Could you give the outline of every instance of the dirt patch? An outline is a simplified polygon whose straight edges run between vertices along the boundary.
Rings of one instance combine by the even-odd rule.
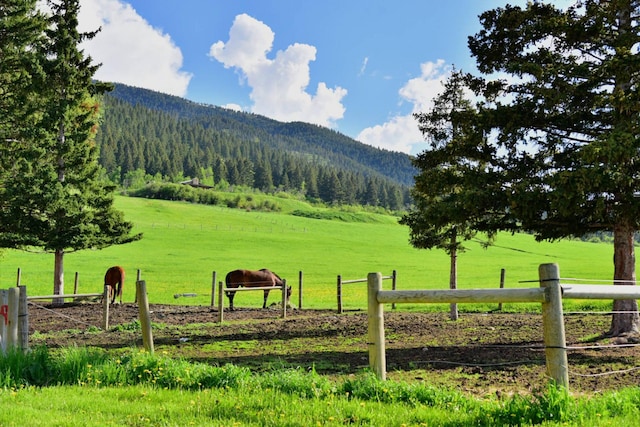
[[[277,367],[298,367],[329,375],[351,375],[368,367],[367,314],[361,311],[339,314],[330,310],[290,310],[286,319],[280,319],[280,309],[241,309],[224,313],[224,323],[217,323],[218,309],[200,306],[150,305],[155,351],[215,365],[231,363],[260,371]],[[387,310],[385,314],[386,354],[388,378],[393,380],[418,381],[439,386],[455,387],[471,394],[504,393],[524,393],[544,389],[548,383],[542,337],[542,317],[535,314],[462,314],[458,321],[450,321],[447,313],[424,313]],[[29,304],[30,345],[45,344],[52,348],[71,345],[100,347],[115,352],[143,346],[138,324],[138,305],[132,304],[111,306],[109,331],[101,331],[102,309],[100,304],[83,303],[54,308],[47,304]],[[575,393],[593,393],[628,386],[637,386],[640,382],[640,352],[637,347],[621,345],[599,335],[610,327],[610,315],[567,315],[565,319],[570,371],[570,390]]]

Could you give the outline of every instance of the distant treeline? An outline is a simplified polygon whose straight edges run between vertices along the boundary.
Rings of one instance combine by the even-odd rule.
[[[175,97],[118,86],[120,92],[104,97],[104,112],[97,139],[100,150],[100,162],[113,182],[128,188],[139,174],[159,177],[163,180],[175,182],[195,178],[203,185],[221,188],[239,186],[254,188],[266,193],[283,191],[301,194],[310,199],[331,203],[357,204],[379,206],[394,210],[403,209],[410,203],[409,186],[406,182],[409,172],[405,172],[401,182],[391,175],[400,171],[410,171],[408,157],[367,147],[352,140],[334,143],[329,147],[319,148],[324,134],[330,141],[341,136],[330,130],[302,123],[284,124],[286,133],[306,136],[283,136],[282,128],[277,136],[263,129],[278,123],[259,116],[243,114],[239,117],[252,117],[262,128],[226,115],[228,110],[211,107],[206,108]],[[137,104],[134,96],[140,93],[145,95]],[[378,170],[389,170],[391,176],[385,175]],[[336,153],[339,148],[346,151]]]

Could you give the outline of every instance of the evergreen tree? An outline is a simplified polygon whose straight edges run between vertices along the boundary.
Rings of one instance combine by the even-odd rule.
[[[0,8],[0,197],[2,197],[3,181],[16,173],[15,167],[16,159],[30,151],[31,141],[38,139],[42,133],[37,124],[40,98],[38,94],[38,80],[42,78],[42,58],[36,53],[42,43],[46,20],[44,16],[36,10],[36,0],[8,0],[3,2]]]
[[[479,81],[478,88],[484,91],[485,97],[494,101],[484,112],[484,123],[496,129],[501,150],[508,154],[511,189],[509,209],[521,219],[524,228],[534,233],[539,240],[551,240],[574,236],[578,237],[601,230],[614,232],[614,280],[620,284],[635,284],[634,233],[640,228],[640,203],[638,183],[640,172],[640,58],[638,50],[640,39],[640,2],[636,0],[582,0],[564,10],[539,2],[528,2],[525,8],[508,6],[484,12],[480,18],[483,29],[468,41],[481,73],[488,75],[505,73],[516,77],[509,81]],[[638,332],[638,308],[636,300],[615,300],[610,334],[615,335]]]
[[[455,71],[445,85],[445,90],[434,101],[433,109],[429,112],[416,115],[420,124],[420,129],[430,143],[430,147],[418,155],[414,162],[421,172],[416,176],[414,188],[412,192],[415,205],[399,222],[410,227],[410,241],[413,246],[427,249],[438,248],[444,250],[450,257],[450,289],[457,289],[457,256],[466,249],[463,242],[474,238],[479,230],[487,229],[491,241],[496,231],[485,225],[496,221],[494,204],[505,201],[500,170],[492,165],[497,157],[495,149],[475,126],[477,115],[475,110],[464,94],[465,83],[461,73]],[[456,320],[458,316],[457,304],[451,304],[451,319]],[[497,219],[502,220],[504,215],[498,214]]]
[[[130,235],[132,224],[124,221],[122,214],[113,208],[113,187],[102,180],[97,158],[97,149],[93,140],[96,130],[99,108],[96,97],[109,88],[105,85],[93,82],[92,78],[97,68],[77,47],[83,39],[94,37],[95,33],[83,34],[77,32],[78,0],[50,1],[51,13],[45,33],[45,42],[42,48],[37,50],[43,65],[44,74],[37,89],[41,100],[37,105],[40,119],[38,139],[31,141],[36,155],[24,156],[15,159],[15,172],[4,184],[8,198],[3,211],[0,246],[19,248],[38,247],[55,254],[54,278],[54,294],[64,294],[64,278],[63,257],[65,252],[90,248],[102,248],[139,239],[141,235]]]
[[[271,167],[269,162],[261,159],[257,162],[255,174],[255,179],[254,183],[255,187],[265,192],[269,192],[273,191],[274,186],[273,181]]]

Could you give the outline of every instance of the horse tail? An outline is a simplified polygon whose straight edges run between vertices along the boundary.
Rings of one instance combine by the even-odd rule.
[[[122,267],[118,267],[118,268],[120,275],[120,279],[117,288],[117,294],[120,300],[120,303],[122,303],[122,297],[124,284],[125,278],[125,272],[123,268]]]

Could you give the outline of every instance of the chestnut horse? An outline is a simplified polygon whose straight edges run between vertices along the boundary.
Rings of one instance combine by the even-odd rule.
[[[227,288],[250,287],[268,287],[283,286],[284,284],[283,280],[276,274],[267,269],[262,269],[257,271],[240,269],[238,270],[233,270],[226,275],[225,282]],[[233,301],[236,291],[227,291],[226,294],[229,300],[230,310],[234,310]],[[266,308],[267,299],[270,290],[264,290],[264,295],[263,308]],[[291,287],[287,287],[287,302],[291,294]]]
[[[124,284],[125,276],[125,272],[123,268],[119,266],[114,266],[109,268],[106,272],[104,280],[105,285],[109,286],[108,297],[111,301],[112,305],[115,301],[117,295],[119,298],[120,304],[122,304],[122,292]]]

